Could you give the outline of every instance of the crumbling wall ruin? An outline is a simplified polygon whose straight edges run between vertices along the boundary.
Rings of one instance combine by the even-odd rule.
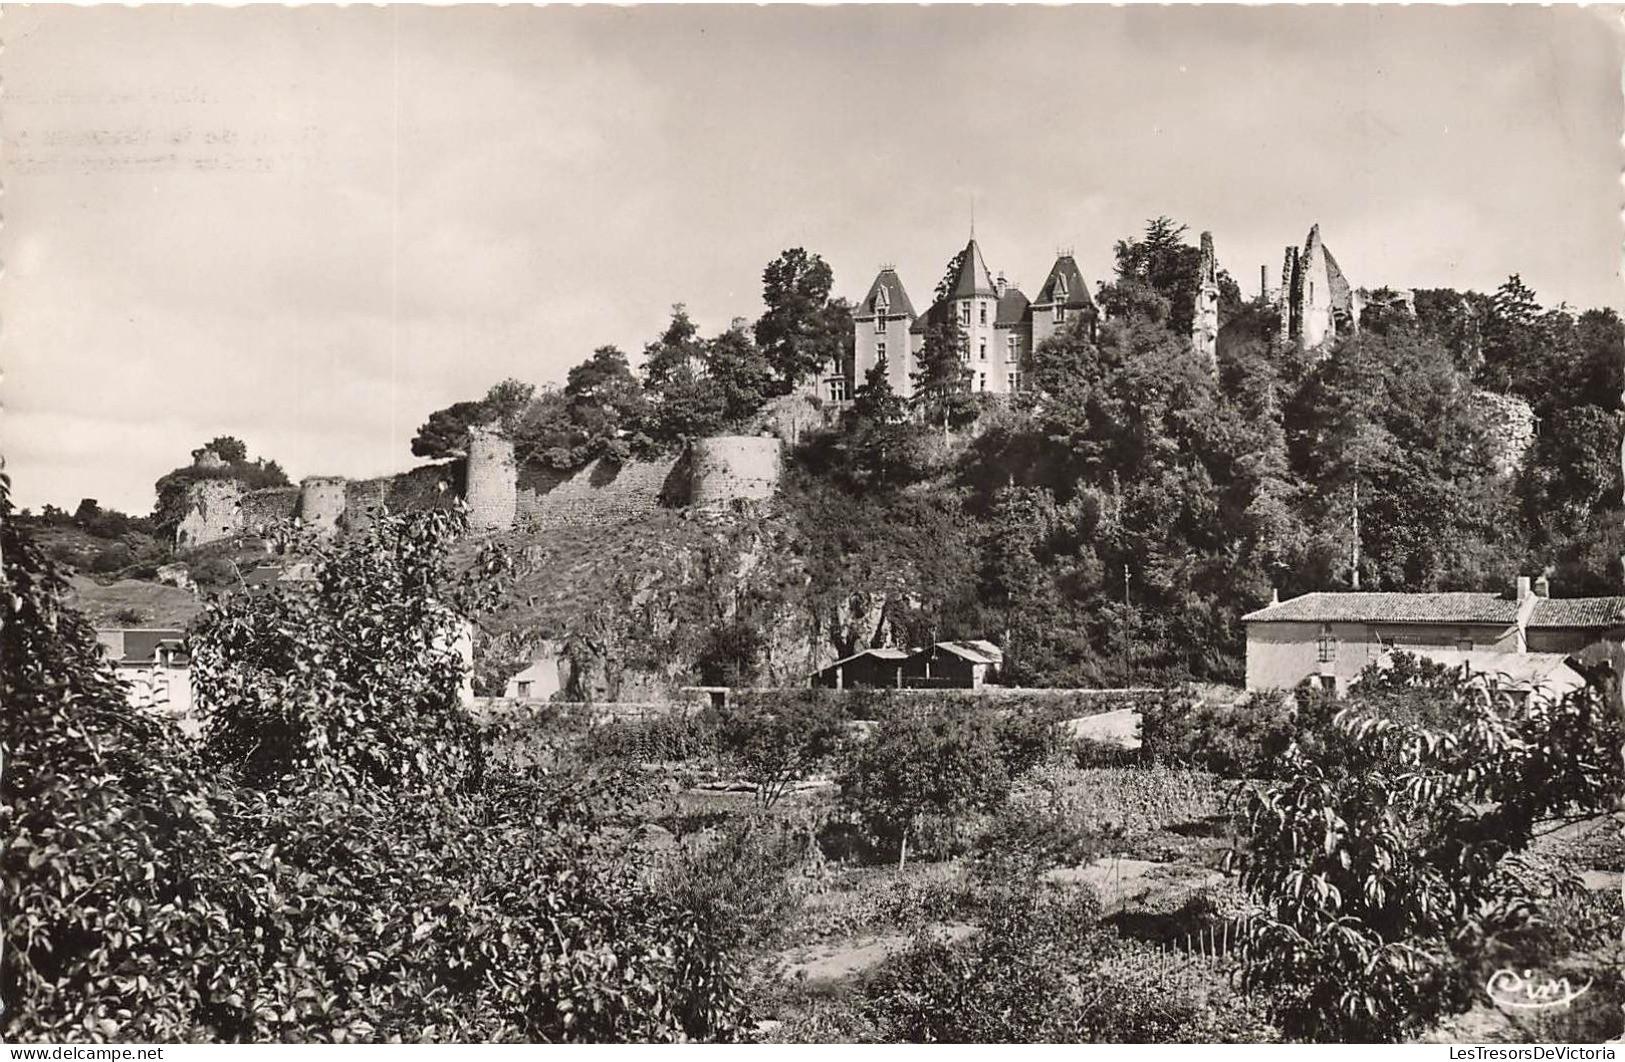
[[[517,491],[516,519],[519,526],[536,529],[566,526],[610,526],[623,524],[666,508],[680,508],[688,503],[690,490],[686,461],[675,456],[648,460],[630,460],[622,463],[603,457],[568,475],[527,470]]]
[[[177,546],[195,547],[227,539],[241,532],[242,524],[242,485],[234,479],[202,479],[192,483],[187,487],[185,512],[177,530]]]
[[[1521,468],[1524,459],[1534,442],[1537,423],[1536,415],[1527,401],[1516,396],[1475,389],[1469,396],[1469,401],[1483,422],[1491,442],[1493,459],[1497,472],[1502,475],[1511,475]]]
[[[274,524],[291,519],[298,514],[301,489],[295,486],[263,488],[247,492],[242,499],[242,532],[259,533]]]
[[[1217,264],[1211,232],[1202,232],[1200,239],[1200,254],[1198,276],[1198,287],[1193,318],[1192,339],[1194,350],[1212,375],[1217,376],[1217,340],[1219,332],[1219,304],[1220,294],[1217,276]]]

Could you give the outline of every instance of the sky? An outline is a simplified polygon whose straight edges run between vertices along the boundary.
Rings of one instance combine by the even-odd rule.
[[[1315,222],[1354,285],[1492,290],[1516,271],[1546,305],[1622,307],[1620,12],[1526,7],[689,7],[5,8],[0,57],[0,263],[0,447],[18,506],[72,508],[84,497],[135,514],[151,510],[154,481],[215,435],[233,434],[291,474],[371,476],[413,467],[409,440],[429,413],[508,377],[555,386],[600,344],[637,355],[682,301],[707,335],[760,313],[760,272],[782,249],[803,246],[831,263],[838,295],[860,299],[881,264],[895,264],[918,309],[974,227],[989,266],[1033,294],[1059,249],[1071,249],[1091,284],[1110,278],[1113,244],[1161,214],[1213,234],[1220,263],[1250,296]]]

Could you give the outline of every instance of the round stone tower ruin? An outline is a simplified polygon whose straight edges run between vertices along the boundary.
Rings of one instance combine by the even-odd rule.
[[[297,516],[305,526],[324,536],[331,536],[337,533],[339,520],[344,513],[346,505],[346,480],[340,477],[324,477],[312,476],[301,480]]]
[[[472,426],[469,430],[464,499],[470,510],[470,527],[476,531],[510,530],[514,525],[517,499],[517,470],[512,442],[494,430]]]
[[[691,450],[691,506],[703,509],[723,508],[735,501],[762,501],[772,497],[779,482],[781,441],[777,438],[766,436],[715,436],[694,441]]]

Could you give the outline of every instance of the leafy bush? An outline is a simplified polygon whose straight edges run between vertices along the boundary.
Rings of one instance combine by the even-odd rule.
[[[1243,948],[1245,983],[1271,992],[1273,1015],[1287,1034],[1308,1039],[1373,1041],[1403,1038],[1469,1006],[1479,986],[1473,975],[1490,940],[1527,922],[1540,884],[1521,872],[1520,854],[1542,821],[1614,807],[1625,787],[1619,756],[1621,725],[1598,687],[1577,691],[1558,702],[1517,700],[1462,684],[1447,692],[1448,706],[1433,704],[1440,690],[1425,684],[1412,689],[1409,708],[1392,718],[1393,697],[1381,696],[1382,716],[1371,711],[1359,686],[1324,740],[1294,744],[1281,768],[1284,780],[1250,787],[1245,802],[1251,834],[1239,856],[1240,882],[1264,908]],[[1463,721],[1442,729],[1417,721],[1452,717]]]
[[[903,706],[883,720],[857,750],[841,781],[842,801],[867,827],[871,836],[883,843],[897,845],[899,866],[906,864],[910,839],[918,837],[929,816],[945,821],[951,835],[966,816],[995,808],[1008,792],[1010,780],[1002,755],[999,726],[991,713],[955,704],[933,711],[920,706]]]
[[[743,778],[755,787],[757,801],[769,808],[794,784],[828,761],[840,746],[845,727],[838,698],[831,690],[767,691],[749,693],[714,711],[718,749],[737,767]]]
[[[1060,1042],[1072,1039],[1076,1005],[1073,977],[1109,946],[1109,936],[1098,926],[1099,906],[1091,892],[1045,889],[1030,881],[1020,881],[988,905],[976,933],[955,943],[940,936],[921,934],[907,950],[881,964],[863,980],[861,1012],[878,1029],[884,1042],[939,1043],[999,1043]]]
[[[1269,777],[1300,728],[1281,693],[1254,692],[1233,703],[1215,703],[1189,696],[1167,696],[1143,708],[1141,730],[1141,758],[1154,763],[1199,768],[1230,779]]]
[[[663,1040],[735,1038],[747,1025],[735,924],[725,904],[683,906],[631,854],[648,796],[635,775],[564,757],[543,766],[485,756],[485,738],[456,697],[460,672],[444,636],[479,597],[445,566],[460,523],[443,513],[381,520],[363,537],[317,550],[315,589],[215,601],[192,641],[209,772],[165,722],[128,708],[84,622],[61,608],[62,579],[0,518],[8,594],[3,596],[4,796],[5,947],[0,959],[5,1039],[228,1040]],[[474,574],[489,589],[494,563]]]

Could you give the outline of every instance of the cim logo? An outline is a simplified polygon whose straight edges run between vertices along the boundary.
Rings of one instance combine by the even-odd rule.
[[[1538,971],[1503,969],[1492,975],[1487,986],[1488,997],[1498,1006],[1527,1010],[1565,1007],[1585,993],[1593,983],[1590,979],[1578,987],[1571,987],[1567,977],[1552,978]]]

